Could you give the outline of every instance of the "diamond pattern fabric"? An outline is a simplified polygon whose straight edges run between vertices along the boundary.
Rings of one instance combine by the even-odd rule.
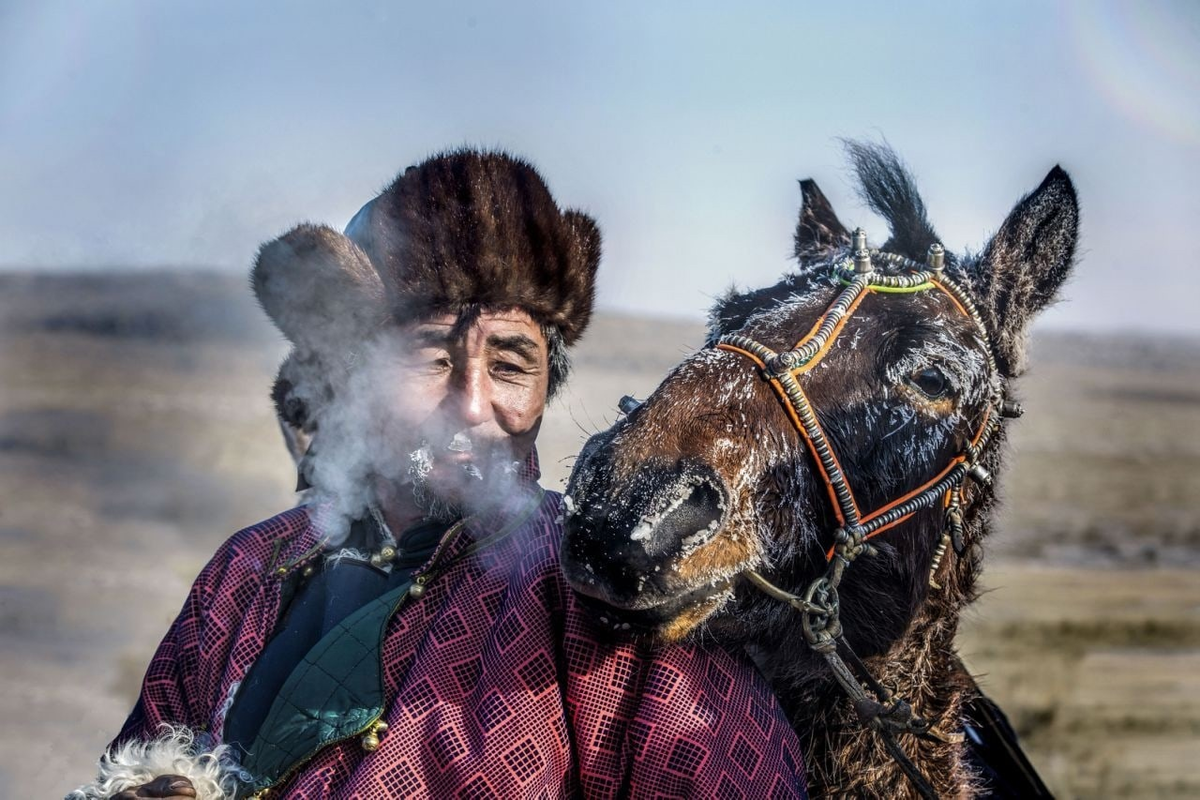
[[[610,641],[577,603],[558,570],[560,497],[547,492],[537,512],[511,536],[492,546],[458,559],[415,600],[406,600],[385,627],[381,661],[386,729],[375,752],[365,752],[357,736],[331,743],[292,766],[270,796],[303,798],[601,798],[806,797],[804,770],[798,742],[765,682],[746,659],[718,648],[683,645],[660,648],[628,641]],[[235,534],[204,569],[149,666],[138,703],[117,739],[152,738],[162,722],[206,730],[220,742],[225,707],[272,632],[283,602],[308,561],[321,555],[313,511],[303,506]],[[452,557],[498,528],[471,522],[447,554]]]

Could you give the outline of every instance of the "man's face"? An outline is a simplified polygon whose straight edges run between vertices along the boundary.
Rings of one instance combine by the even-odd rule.
[[[548,346],[540,328],[524,310],[483,312],[465,332],[456,336],[453,314],[403,326],[385,356],[389,368],[381,373],[390,385],[375,388],[383,391],[390,423],[385,434],[394,438],[391,449],[409,462],[398,477],[401,483],[412,481],[419,505],[461,507],[488,501],[487,493],[500,490],[530,453],[540,426],[548,390]]]

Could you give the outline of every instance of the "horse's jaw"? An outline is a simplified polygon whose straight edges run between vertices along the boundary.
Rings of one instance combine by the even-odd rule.
[[[675,559],[649,565],[640,558],[640,551],[630,555],[632,548],[626,546],[599,555],[577,543],[588,540],[589,532],[569,518],[559,560],[565,578],[591,616],[602,626],[616,631],[666,642],[680,641],[721,611],[732,600],[737,571],[723,576],[710,573],[682,571]]]
[[[615,606],[587,592],[591,587],[571,581],[568,576],[568,581],[581,604],[597,624],[618,634],[647,639],[666,644],[683,641],[720,611],[733,596],[730,587],[704,588],[652,607],[631,608]]]

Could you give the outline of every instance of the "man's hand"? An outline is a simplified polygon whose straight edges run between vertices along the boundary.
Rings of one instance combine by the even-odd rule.
[[[196,798],[197,794],[190,780],[185,777],[177,775],[162,775],[149,782],[133,788],[125,790],[113,796],[110,800],[138,800],[142,798],[164,798],[168,800],[182,800]]]

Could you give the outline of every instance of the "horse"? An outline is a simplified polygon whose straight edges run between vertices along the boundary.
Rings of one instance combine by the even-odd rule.
[[[887,146],[849,142],[847,148],[864,202],[887,222],[891,235],[879,248],[869,247],[863,230],[849,231],[813,180],[800,181],[802,204],[794,235],[795,267],[770,287],[723,295],[712,309],[705,346],[676,366],[644,402],[625,398],[618,421],[586,442],[567,482],[561,564],[569,583],[603,625],[659,641],[710,640],[747,652],[771,684],[804,745],[813,796],[968,796],[995,790],[973,764],[963,737],[978,689],[956,655],[954,641],[961,612],[976,598],[983,544],[990,530],[1007,423],[1021,412],[1014,384],[1023,370],[1030,321],[1055,298],[1074,263],[1080,213],[1069,174],[1056,165],[1037,188],[1019,201],[981,252],[953,254],[943,249],[910,172]]]

